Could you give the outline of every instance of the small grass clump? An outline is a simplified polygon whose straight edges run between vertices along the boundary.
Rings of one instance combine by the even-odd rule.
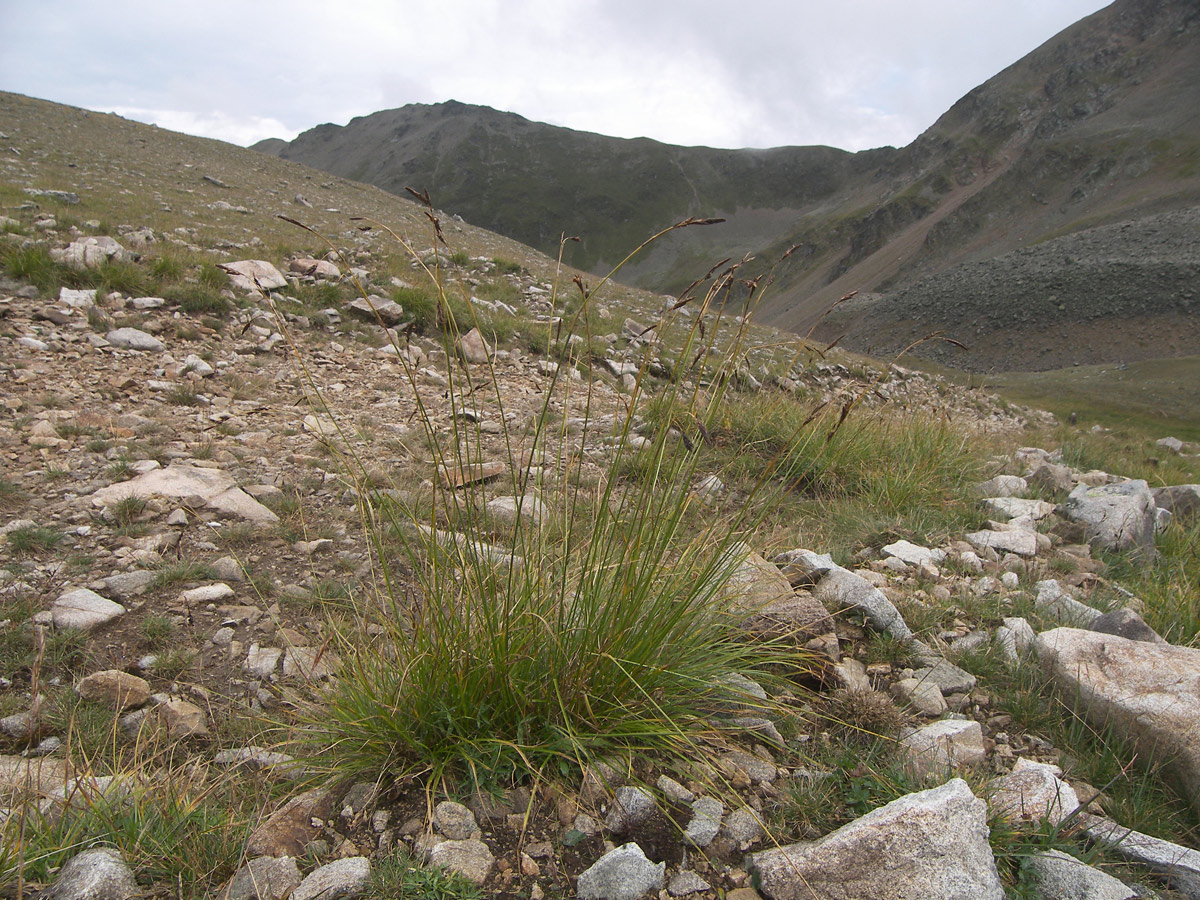
[[[483,896],[480,889],[462,875],[434,866],[425,866],[402,849],[393,855],[376,861],[365,896],[377,900],[477,900]]]
[[[27,526],[12,530],[7,536],[7,545],[14,554],[23,555],[47,552],[55,548],[63,539],[64,535],[56,529],[43,526]]]

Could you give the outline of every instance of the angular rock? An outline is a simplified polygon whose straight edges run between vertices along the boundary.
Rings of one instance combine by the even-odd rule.
[[[988,802],[993,812],[1012,821],[1049,821],[1056,826],[1079,808],[1079,801],[1074,789],[1060,778],[1061,770],[1056,766],[1019,757],[1010,774],[994,779],[989,786]]]
[[[245,260],[222,264],[218,266],[228,274],[234,287],[245,292],[257,292],[260,288],[267,291],[288,286],[287,280],[272,263],[262,260]]]
[[[118,850],[103,847],[86,850],[73,856],[62,868],[50,889],[43,895],[52,900],[132,900],[142,895],[132,871],[126,864]]]
[[[991,549],[1002,552],[1008,552],[1027,557],[1035,556],[1037,552],[1037,532],[1022,530],[1002,531],[988,530],[964,534],[964,539],[979,549]]]
[[[294,858],[286,857],[259,857],[242,866],[233,877],[218,894],[218,900],[283,900],[301,883],[302,877]]]
[[[1145,480],[1132,480],[1127,482],[1092,487],[1082,484],[1076,487],[1057,509],[1058,513],[1065,518],[1083,525],[1085,538],[1094,547],[1115,550],[1131,550],[1144,560],[1152,559],[1154,553],[1155,531],[1155,501]]]
[[[1167,644],[1166,640],[1150,627],[1138,613],[1130,609],[1123,607],[1096,617],[1088,626],[1091,631],[1119,636],[1132,640],[1152,643]]]
[[[1049,900],[1129,900],[1142,896],[1117,879],[1061,851],[1053,850],[1043,853],[1036,853],[1022,861],[1022,870],[1027,872],[1037,887],[1040,896]]]
[[[651,817],[657,809],[657,804],[652,794],[644,788],[636,786],[624,786],[616,790],[604,822],[605,828],[615,833],[625,832],[637,824]]]
[[[327,790],[318,788],[294,797],[274,812],[250,834],[245,852],[251,856],[286,856],[303,857],[307,844],[319,835],[321,827],[312,825],[313,819],[325,820],[331,813],[331,803]]]
[[[704,879],[695,872],[690,870],[685,870],[676,873],[668,882],[667,891],[673,897],[684,896],[694,893],[709,890],[710,886]]]
[[[745,805],[727,814],[722,825],[722,832],[741,849],[745,850],[762,839],[766,833],[760,817],[755,811]]]
[[[151,692],[149,683],[137,676],[118,670],[105,670],[88,676],[80,681],[76,689],[78,694],[85,700],[101,703],[118,712],[143,705],[149,700]]]
[[[911,543],[906,540],[901,540],[883,547],[882,551],[885,555],[895,557],[912,566],[933,565],[940,564],[946,557],[945,551],[938,549],[932,549]]]
[[[468,333],[460,337],[457,343],[457,350],[461,358],[466,362],[478,364],[487,363],[491,357],[492,349],[477,328],[472,328]]]
[[[450,840],[466,840],[480,837],[481,831],[471,810],[462,804],[447,800],[439,802],[434,810],[434,825],[439,832]]]
[[[1022,617],[1004,617],[1002,625],[996,629],[994,640],[1001,654],[1009,663],[1014,664],[1020,662],[1021,658],[1031,650],[1036,635],[1028,621]]]
[[[707,847],[715,838],[720,831],[724,809],[723,805],[714,798],[702,797],[695,800],[692,805],[692,815],[685,830],[684,837],[687,841],[701,848]]]
[[[1009,475],[998,475],[991,479],[976,485],[975,490],[979,497],[1004,498],[1013,497],[1025,493],[1028,489],[1028,482],[1024,477]]]
[[[576,892],[580,900],[634,900],[649,892],[656,892],[662,889],[665,875],[665,862],[651,863],[636,843],[628,843],[607,853],[581,874],[578,878]]]
[[[1081,627],[1088,627],[1101,615],[1099,611],[1076,600],[1067,592],[1057,580],[1048,579],[1038,582],[1035,604],[1039,611],[1065,624]]]
[[[173,739],[206,737],[210,734],[204,712],[196,705],[178,698],[171,698],[155,707],[155,712],[166,727],[169,736]]]
[[[1009,519],[1029,518],[1037,522],[1054,513],[1054,505],[1045,501],[1034,499],[1024,499],[1013,497],[995,497],[985,499],[982,503],[992,511]]]
[[[75,629],[88,631],[107,623],[125,614],[127,608],[85,588],[80,588],[62,594],[51,606],[52,622],[56,629]]]
[[[923,682],[911,677],[901,679],[891,685],[890,690],[893,696],[923,716],[935,718],[946,712],[948,708],[943,694],[934,682]]]
[[[1075,483],[1071,469],[1064,465],[1052,463],[1045,463],[1038,466],[1031,471],[1027,478],[1029,484],[1051,493],[1057,493],[1070,491]]]
[[[945,775],[948,771],[979,764],[985,760],[985,751],[981,726],[977,721],[947,719],[930,723],[912,731],[899,740],[907,765],[919,776]]]
[[[71,243],[64,249],[51,250],[51,257],[56,261],[77,269],[94,269],[109,261],[118,262],[129,260],[128,251],[113,238],[106,236],[91,236]]]
[[[1157,507],[1169,511],[1177,519],[1184,522],[1191,521],[1200,515],[1200,484],[1183,484],[1163,487],[1153,490],[1153,498]]]
[[[326,260],[321,260],[305,257],[290,260],[288,268],[290,272],[297,274],[325,280],[339,279],[341,275],[339,268],[333,263]]]
[[[974,676],[945,659],[940,659],[933,666],[916,669],[912,675],[920,682],[936,684],[943,695],[958,693],[968,693],[975,688],[977,680]]]
[[[1131,741],[1146,758],[1160,762],[1187,802],[1200,812],[1200,650],[1128,640],[1124,638],[1072,628],[1059,628],[1039,634],[1034,646],[1043,669],[1052,676],[1056,689],[1066,703],[1075,705],[1094,727],[1101,728],[1111,725]]]
[[[302,880],[290,895],[290,900],[336,900],[355,897],[364,892],[370,880],[371,868],[370,861],[365,857],[358,856],[340,859],[319,867]]]
[[[753,854],[749,863],[760,879],[762,892],[771,900],[1004,900],[1005,896],[990,848],[985,804],[973,795],[964,781],[956,778],[936,788],[902,797],[816,841],[797,844]]]
[[[737,544],[730,548],[731,558],[743,557],[730,573],[722,591],[722,597],[731,609],[746,615],[744,627],[753,632],[794,635],[799,642],[814,639],[831,640],[835,652],[837,645],[834,621],[825,607],[808,593],[795,591],[786,576],[775,566],[743,544]]]
[[[198,498],[215,511],[225,516],[244,519],[258,526],[272,526],[279,522],[278,516],[240,489],[232,478],[219,470],[183,464],[174,464],[164,468],[151,470],[128,481],[110,485],[95,492],[90,498],[94,507],[109,507],[131,496],[146,499],[156,496],[178,499]]]
[[[388,327],[394,327],[404,321],[404,312],[402,306],[394,301],[377,295],[370,295],[366,298],[359,297],[347,304],[345,308],[348,313],[370,322],[381,322]]]

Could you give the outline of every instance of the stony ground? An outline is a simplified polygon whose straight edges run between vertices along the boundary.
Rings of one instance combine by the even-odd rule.
[[[100,847],[48,876],[61,899],[80,895],[71,878],[111,868],[111,896],[248,896],[351,897],[405,847],[414,859],[456,870],[494,896],[634,897],[648,891],[703,898],[808,897],[789,875],[812,863],[803,844],[772,857],[774,844],[817,838],[879,806],[865,840],[892,840],[933,816],[928,846],[907,846],[864,867],[862,838],[841,830],[852,869],[892,872],[915,897],[951,896],[936,871],[897,873],[899,864],[934,858],[977,876],[976,896],[1001,897],[992,850],[976,836],[1004,811],[1021,826],[1069,813],[1068,799],[1117,816],[1101,785],[1076,776],[1072,752],[1007,712],[983,671],[994,662],[1022,672],[1033,652],[1049,667],[1066,645],[1046,643],[1056,624],[1093,624],[1098,610],[1139,606],[1105,578],[1106,566],[1089,544],[1102,540],[1065,502],[1069,492],[1120,488],[1120,473],[1072,470],[1053,449],[1012,451],[1046,417],[914,372],[834,353],[793,364],[778,335],[755,331],[734,396],[791,395],[813,404],[863,395],[861,413],[948,419],[970,439],[1007,445],[981,495],[980,527],[926,547],[889,539],[863,543],[843,569],[816,547],[756,546],[734,579],[746,605],[798,630],[820,662],[776,721],[743,709],[739,725],[690,765],[638,758],[588,772],[584,782],[515,789],[493,797],[427,795],[421,784],[323,782],[307,777],[296,712],[339,675],[338,630],[380,591],[358,498],[363,479],[419,500],[444,473],[438,469],[425,428],[450,433],[455,415],[472,424],[485,462],[555,474],[569,461],[599,480],[611,462],[610,424],[629,401],[633,372],[664,299],[616,291],[597,305],[591,365],[566,374],[518,332],[553,327],[551,266],[530,256],[504,267],[487,239],[463,229],[483,249],[453,263],[479,312],[520,323],[499,347],[403,333],[352,311],[349,284],[323,294],[315,258],[297,263],[269,292],[227,285],[222,311],[186,312],[183,302],[112,290],[47,292],[20,278],[0,281],[0,488],[0,780],[9,823],[82,821],[80,812],[182,771],[207,804],[230,785],[250,799],[234,824],[236,852],[194,885],[160,875],[150,858],[123,859]],[[176,233],[133,218],[107,228],[148,267],[168,249],[186,253],[188,279],[210,262],[263,258],[287,272],[294,255],[204,229]],[[64,248],[101,230],[72,220],[60,200],[20,190],[6,241]],[[335,260],[373,290],[421,281],[420,264],[346,228],[337,238],[354,248]],[[861,730],[883,736],[909,773],[899,808],[875,778]],[[569,459],[530,457],[525,441],[542,409],[562,423]],[[1144,489],[1130,553],[1152,544],[1162,508],[1188,505]],[[1198,896],[1179,876],[1113,896]],[[1072,835],[1101,843],[1105,821],[1078,815],[1067,824]],[[465,372],[474,380],[465,408],[447,383]],[[838,842],[818,844],[817,869],[833,870]],[[839,769],[828,755],[843,742],[862,762]],[[484,499],[502,500],[512,481],[504,476],[485,487]],[[1119,871],[1129,884],[1151,883],[1153,867]],[[233,169],[216,170],[200,190],[221,192]],[[1164,444],[1161,455],[1194,459],[1196,446]],[[1148,666],[1133,650],[1134,668],[1168,671],[1173,655]],[[302,204],[262,191],[243,202]],[[8,167],[29,174],[29,155]],[[1051,791],[1038,809],[1034,789]]]

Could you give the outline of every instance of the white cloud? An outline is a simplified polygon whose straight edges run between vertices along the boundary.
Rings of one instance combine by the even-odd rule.
[[[1010,0],[1003,4],[978,0],[838,0],[766,0],[733,5],[724,0],[511,0],[348,0],[334,8],[317,0],[209,0],[148,4],[131,0],[58,0],[51,4],[0,0],[1,59],[7,89],[98,110],[117,109],[167,127],[245,144],[409,103],[455,99],[519,113],[527,118],[619,136],[648,136],[665,142],[729,147],[824,143],[849,149],[906,144],[958,98],[1074,21],[1098,8],[1104,0]]]
[[[104,110],[133,120],[192,135],[212,138],[230,143],[247,146],[269,137],[278,137],[289,141],[299,133],[297,129],[290,129],[277,119],[262,117],[238,117],[217,111],[201,113],[184,110],[162,109],[118,106]]]

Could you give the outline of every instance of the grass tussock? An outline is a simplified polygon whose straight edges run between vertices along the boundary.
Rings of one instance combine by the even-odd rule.
[[[702,445],[670,427],[633,441],[646,393],[640,380],[628,405],[607,405],[591,378],[576,384],[560,369],[528,434],[505,431],[495,444],[456,411],[484,403],[503,422],[507,400],[493,379],[451,365],[449,373],[450,429],[441,428],[412,385],[430,456],[442,472],[463,473],[499,454],[504,462],[505,490],[543,513],[537,525],[520,515],[501,545],[484,542],[495,531],[483,510],[483,489],[450,487],[439,477],[427,502],[406,506],[381,493],[360,460],[342,459],[358,486],[380,566],[382,638],[365,643],[343,633],[341,678],[313,716],[311,731],[326,763],[341,774],[429,775],[432,784],[495,786],[519,781],[568,776],[604,756],[645,751],[684,757],[719,733],[712,716],[728,692],[722,681],[734,672],[772,683],[805,663],[793,645],[768,646],[747,640],[726,600],[725,583],[744,555],[740,544],[762,514],[753,504],[696,515],[702,503],[693,489],[703,457]],[[680,324],[680,348],[705,374],[732,371],[741,353],[744,325],[720,346],[713,340],[733,271],[726,271],[697,299],[698,317]],[[724,402],[726,378],[702,388],[700,379],[670,385],[671,403],[703,433]],[[454,337],[477,319],[461,321],[437,270],[427,271],[447,357],[454,358]],[[609,451],[598,478],[584,477],[576,434],[601,436]],[[551,402],[576,403],[586,412],[571,430],[550,409]],[[534,477],[527,460],[546,458],[566,464]],[[578,325],[594,294],[581,287],[582,301],[566,332]],[[625,462],[636,455],[639,477],[624,477]]]

